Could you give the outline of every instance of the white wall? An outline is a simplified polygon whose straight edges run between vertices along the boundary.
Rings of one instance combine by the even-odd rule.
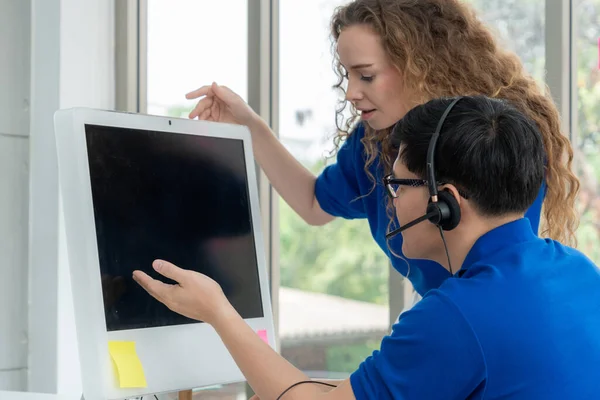
[[[0,278],[0,389],[22,390],[26,385],[27,349],[27,248],[28,234],[27,223],[28,215],[29,135],[30,45],[30,1],[0,0],[0,72]]]
[[[57,350],[58,330],[57,326],[58,304],[58,201],[57,194],[56,155],[53,134],[53,114],[59,105],[60,66],[59,62],[60,48],[60,0],[31,0],[31,92],[30,147],[29,253],[29,294],[28,319],[29,323],[28,388],[36,392],[57,393]]]
[[[53,114],[56,109],[78,106],[114,109],[114,2],[103,0],[0,0],[0,278],[0,390],[28,390],[51,393],[74,393],[81,389],[70,283],[63,247],[59,252],[59,220],[56,159],[53,129]]]
[[[61,0],[60,65],[61,80],[60,85],[60,108],[67,108],[79,106],[106,109],[115,109],[115,79],[114,2],[105,0]],[[61,209],[59,216],[59,248],[58,337],[58,393],[81,393],[81,379],[74,318],[74,310],[71,295],[71,284]]]
[[[57,178],[57,165],[52,116],[56,109],[78,106],[114,109],[114,2],[103,0],[32,0],[32,20],[34,36],[32,47],[32,97],[36,107],[32,107],[31,186],[32,190],[30,222],[32,232],[30,245],[31,263],[29,326],[31,335],[29,361],[29,391],[54,393],[81,393],[81,386],[70,278],[61,227],[62,216],[59,212]],[[50,313],[46,312],[50,300]],[[53,281],[50,288],[46,281]]]

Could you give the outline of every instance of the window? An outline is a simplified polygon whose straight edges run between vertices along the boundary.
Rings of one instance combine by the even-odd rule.
[[[344,378],[354,371],[360,362],[379,346],[380,340],[389,330],[388,293],[388,260],[373,240],[366,220],[345,221],[339,218],[322,227],[310,227],[282,200],[280,200],[280,263],[281,285],[279,296],[281,354],[310,376],[324,378]],[[335,113],[339,93],[332,89],[336,76],[332,67],[333,56],[329,31],[329,22],[335,7],[347,3],[347,0],[306,0],[301,2],[280,1],[279,89],[279,132],[282,142],[299,161],[316,174],[334,157],[327,157],[334,148],[333,139],[336,132]]]
[[[322,227],[310,227],[280,198],[279,239],[280,268],[279,317],[281,354],[312,377],[346,378],[366,356],[379,347],[380,340],[389,330],[389,262],[372,238],[367,221],[338,219]],[[208,2],[182,0],[175,5],[164,2],[147,1],[147,93],[146,104],[148,113],[184,117],[196,103],[184,98],[185,93],[214,81],[227,85],[244,98],[248,99],[248,1]],[[334,160],[330,153],[334,149],[335,111],[340,94],[330,87],[337,81],[332,66],[333,59],[329,23],[335,7],[345,4],[350,0],[307,0],[299,2],[275,0],[279,7],[279,102],[278,107],[279,137],[294,156],[315,173]],[[527,69],[542,85],[545,71],[545,0],[464,0],[473,4],[483,21],[492,26],[503,45],[515,51],[521,58]],[[586,126],[580,116],[578,137],[594,137],[599,113],[590,108]],[[591,32],[598,26],[597,15],[580,5],[581,16],[587,18],[586,37],[599,37],[598,32]],[[215,391],[226,398],[243,396],[243,385],[230,385]],[[594,232],[588,236],[591,245],[600,235],[592,220],[581,228]],[[591,149],[583,159],[593,165]],[[590,218],[600,211],[600,204],[597,211],[585,211]],[[600,0],[589,0],[580,2],[597,4]],[[586,89],[592,94],[594,88],[590,85]]]
[[[492,28],[502,46],[515,52],[520,58],[528,72],[542,85],[544,84],[545,64],[545,0],[467,0],[479,13],[480,18]]]
[[[573,52],[576,58],[573,74],[573,82],[575,89],[574,109],[572,110],[573,126],[572,139],[575,155],[575,169],[581,184],[578,202],[578,209],[580,213],[580,225],[577,232],[578,248],[585,253],[596,263],[600,263],[600,248],[598,244],[600,240],[600,189],[598,181],[600,177],[600,160],[597,155],[600,141],[600,0],[574,0],[573,5]]]
[[[147,45],[147,110],[149,114],[179,117],[186,117],[195,104],[185,99],[185,93],[215,81],[228,86],[245,99],[247,98],[248,74],[248,46],[247,31],[248,19],[247,0],[230,0],[226,2],[210,1],[182,0],[176,3],[156,1],[148,1]]]
[[[280,206],[280,264],[281,272],[280,307],[280,334],[282,355],[310,375],[321,377],[345,377],[356,369],[360,362],[379,346],[380,340],[389,331],[388,260],[374,242],[366,221],[348,221],[337,219],[323,227],[310,227],[281,199]],[[332,140],[335,134],[335,109],[339,94],[330,88],[337,81],[332,66],[332,49],[328,24],[336,6],[346,4],[347,0],[312,0],[300,2],[280,1],[280,41],[279,68],[280,78],[279,133],[282,141],[295,157],[316,174],[322,169],[329,153],[334,148]],[[520,56],[529,72],[542,84],[544,77],[544,0],[517,1],[493,0],[470,0],[483,20],[492,26],[502,43]],[[308,29],[307,21],[315,21],[316,28]]]
[[[248,73],[248,0],[211,1],[181,0],[176,2],[147,1],[147,94],[146,105],[149,114],[186,118],[197,102],[185,100],[185,94],[204,85],[216,82],[225,84],[245,99],[247,99]],[[193,398],[233,400],[246,399],[246,385],[242,383],[231,384],[194,391]],[[165,399],[177,399],[177,393],[165,395]]]

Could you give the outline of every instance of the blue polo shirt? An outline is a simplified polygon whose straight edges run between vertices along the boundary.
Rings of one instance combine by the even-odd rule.
[[[403,313],[393,328],[391,335],[384,338],[380,349],[362,363],[357,371],[351,375],[351,385],[357,399],[545,399],[600,399],[600,271],[588,258],[576,250],[549,239],[544,240],[535,235],[528,220],[520,219],[497,228],[480,237],[468,254],[461,269],[437,289],[431,290],[410,310]]]
[[[449,272],[437,263],[427,260],[410,260],[410,274],[407,262],[391,253],[385,238],[390,220],[386,210],[388,195],[382,183],[383,167],[378,158],[369,168],[370,173],[375,177],[376,185],[374,191],[372,181],[364,170],[366,159],[364,147],[361,141],[365,134],[364,125],[360,124],[339,149],[336,163],[326,167],[316,180],[315,193],[318,202],[322,209],[331,215],[348,219],[367,218],[373,237],[382,250],[388,255],[394,268],[409,279],[417,292],[422,295],[432,288],[438,288],[444,280],[450,276]],[[537,233],[539,225],[542,203],[547,189],[544,183],[537,198],[525,215],[532,225],[533,231]],[[389,245],[396,254],[402,255],[402,235],[397,235],[389,240]],[[397,227],[397,221],[394,217],[392,228]]]

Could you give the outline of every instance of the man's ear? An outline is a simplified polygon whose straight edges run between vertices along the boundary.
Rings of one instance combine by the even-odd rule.
[[[461,218],[461,222],[469,221],[472,218],[473,212],[472,204],[459,194],[458,188],[452,184],[444,184],[440,189],[445,190],[454,197],[460,209]]]
[[[464,200],[460,195],[458,190],[454,185],[450,184],[446,184],[442,185],[441,190],[445,190],[451,193],[452,195],[456,200],[459,206],[461,206],[461,200]]]

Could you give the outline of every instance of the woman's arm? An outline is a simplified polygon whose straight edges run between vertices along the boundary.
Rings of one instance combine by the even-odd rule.
[[[335,219],[320,207],[315,195],[315,189],[316,177],[296,159],[292,155],[277,138],[265,122],[258,118],[248,125],[252,135],[253,150],[257,161],[276,190],[294,211],[304,219],[309,225],[323,225]]]
[[[316,177],[298,161],[292,155],[280,142],[264,120],[250,108],[244,100],[229,88],[214,83],[196,90],[186,95],[188,99],[202,98],[190,114],[190,118],[245,125],[250,129],[254,154],[257,161],[264,171],[272,185],[295,212],[311,225],[324,225],[335,218],[323,210],[320,206],[315,196],[315,187]]]

